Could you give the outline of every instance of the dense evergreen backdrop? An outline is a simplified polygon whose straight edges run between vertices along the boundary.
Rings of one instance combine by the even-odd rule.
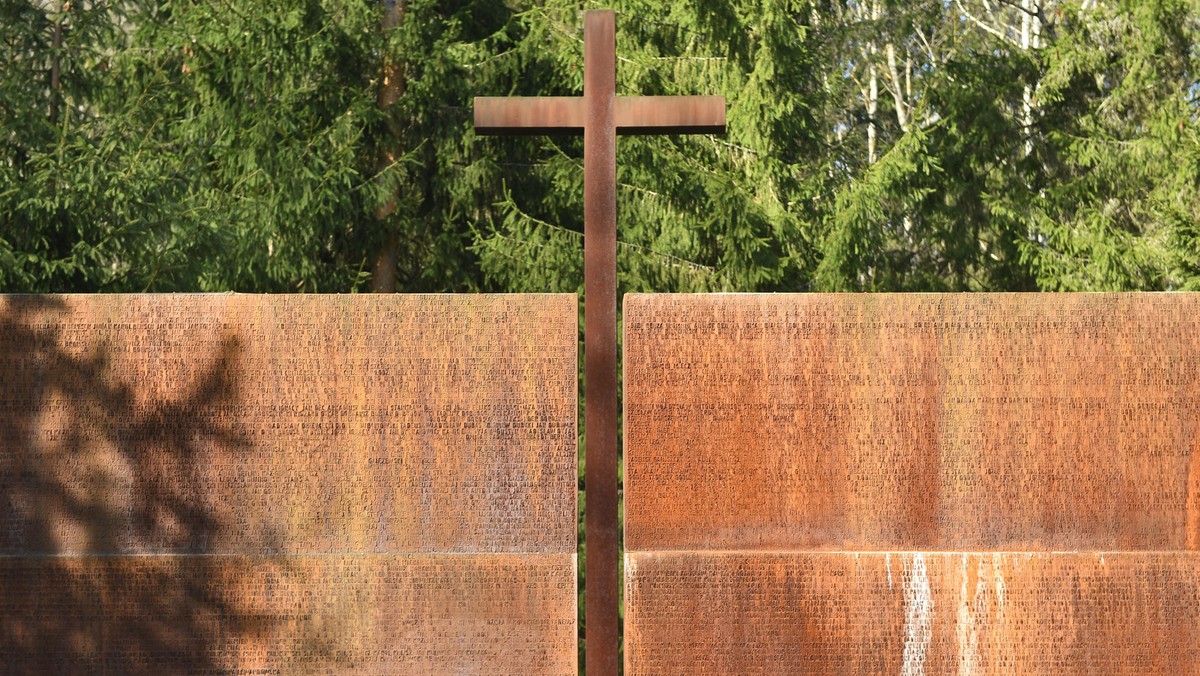
[[[196,2],[0,0],[0,289],[7,291],[350,291],[379,286],[408,291],[581,290],[581,143],[579,138],[477,138],[470,127],[471,95],[577,94],[582,76],[581,5],[556,0],[536,5],[488,0],[225,0]],[[622,138],[619,145],[622,290],[1085,290],[1200,288],[1200,86],[1200,3],[1177,0],[1063,3],[1044,0],[950,0],[826,2],[691,0],[618,2],[619,90],[626,94],[723,94],[730,104],[726,136]]]
[[[472,95],[578,95],[582,85],[581,11],[592,4],[482,0],[0,0],[0,291],[152,291],[341,292],[373,289],[411,291],[582,291],[582,143],[579,137],[477,138],[470,127]],[[730,103],[725,136],[629,137],[619,140],[619,255],[621,291],[1022,290],[1200,289],[1200,3],[1196,0],[970,0],[862,1],[618,0],[618,87],[621,94],[720,94]]]

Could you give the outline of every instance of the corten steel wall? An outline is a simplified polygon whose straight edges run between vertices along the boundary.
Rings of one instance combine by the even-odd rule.
[[[454,296],[0,296],[0,671],[7,673],[278,673],[576,673],[576,397],[577,307],[574,295]]]
[[[1200,662],[1200,295],[1178,294],[911,295],[632,295],[625,298],[626,673],[1197,673]]]

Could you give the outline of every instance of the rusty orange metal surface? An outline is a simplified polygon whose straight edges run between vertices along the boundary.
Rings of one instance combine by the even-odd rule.
[[[629,295],[625,300],[626,673],[632,674],[721,673],[1198,673],[1200,662],[1200,294],[808,295]]]
[[[474,97],[474,131],[481,135],[507,135],[582,134],[587,120],[583,97]]]
[[[726,125],[726,110],[724,97],[716,96],[620,96],[616,98],[615,121],[618,135],[724,133]]]
[[[356,675],[499,673],[575,674],[577,657],[574,554],[522,554],[478,555],[416,554],[408,555],[62,557],[56,560],[0,556],[0,639],[4,674],[248,674],[333,674]]]
[[[614,122],[617,135],[712,133],[724,133],[726,124],[725,97],[709,96],[615,96]],[[583,97],[474,97],[474,129],[478,135],[495,135],[583,134],[588,114]]]
[[[250,296],[222,295],[0,296],[0,579],[0,651],[18,673],[46,673],[45,665],[77,662],[74,673],[147,671],[138,655],[207,655],[216,670],[259,668],[289,673],[333,665],[344,673],[452,672],[469,663],[512,672],[572,673],[577,657],[575,629],[577,301],[573,295],[369,296]]]
[[[592,676],[616,676],[619,666],[619,567],[618,540],[617,443],[618,409],[617,380],[616,179],[615,80],[615,16],[613,11],[588,11],[584,17],[584,100],[587,121],[584,132],[584,246],[585,268],[584,322],[585,350],[585,520],[586,538],[585,667]]]
[[[1044,553],[642,552],[627,555],[626,674],[1163,674],[1193,674],[1200,671],[1200,554],[1193,552]]]
[[[1200,294],[1057,294],[933,295],[867,295],[627,296],[625,302],[625,420],[626,542],[628,549],[959,549],[978,550],[1197,549],[1200,544]]]

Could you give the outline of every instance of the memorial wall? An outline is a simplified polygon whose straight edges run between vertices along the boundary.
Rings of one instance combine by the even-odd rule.
[[[217,674],[576,673],[576,484],[577,308],[575,295],[435,296],[247,296],[232,295],[0,296],[0,580],[0,654],[4,673],[212,673]]]
[[[910,295],[629,295],[624,301],[626,673],[1196,673],[1200,661],[1200,294],[914,294]]]

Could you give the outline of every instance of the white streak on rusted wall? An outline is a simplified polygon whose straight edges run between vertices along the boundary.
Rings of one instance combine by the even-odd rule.
[[[927,651],[931,639],[934,604],[923,554],[917,552],[913,557],[912,565],[905,573],[904,585],[906,614],[905,631],[905,642],[901,676],[914,676],[923,675]]]

